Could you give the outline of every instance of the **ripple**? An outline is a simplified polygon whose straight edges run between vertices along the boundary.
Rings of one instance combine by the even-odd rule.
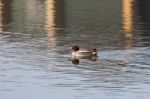
[[[31,98],[30,95],[34,99],[48,98],[52,97],[56,99],[62,98],[69,99],[120,99],[125,98],[146,99],[149,97],[150,81],[150,63],[149,30],[149,16],[145,13],[149,12],[144,7],[149,8],[147,1],[129,0],[122,0],[127,3],[122,4],[123,2],[119,0],[89,0],[86,2],[83,0],[61,0],[38,0],[16,1],[11,2],[1,2],[0,7],[0,17],[2,22],[0,22],[0,66],[0,92],[1,92],[0,96],[6,99],[12,98],[17,99]],[[76,44],[84,48],[98,48],[98,58],[94,61],[83,59],[79,59],[79,64],[77,65],[72,64],[70,47],[72,44]],[[22,7],[18,5],[22,3]]]

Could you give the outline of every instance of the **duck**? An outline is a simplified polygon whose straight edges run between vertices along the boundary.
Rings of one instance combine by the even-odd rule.
[[[75,58],[90,58],[94,56],[95,58],[97,55],[97,49],[95,49],[95,48],[90,50],[88,49],[79,49],[79,46],[77,45],[73,45],[72,48],[72,57]]]

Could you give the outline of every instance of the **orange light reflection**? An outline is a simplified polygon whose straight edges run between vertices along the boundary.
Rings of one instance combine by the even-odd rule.
[[[123,25],[125,40],[126,38],[127,47],[131,47],[133,42],[133,31],[132,33],[133,25],[133,16],[132,1],[134,0],[123,0],[123,12],[122,10],[123,14],[122,12],[123,20]]]
[[[3,30],[2,28],[3,22],[2,23],[3,20],[3,15],[2,17],[3,12],[2,9],[3,5],[2,0],[0,0],[0,32],[4,31]]]
[[[55,5],[53,4],[57,1],[53,0],[46,0],[46,27],[48,39],[50,46],[48,47],[53,46],[55,45],[56,37],[55,36],[55,32],[56,32],[54,28],[55,24],[55,12],[54,8],[55,10]]]

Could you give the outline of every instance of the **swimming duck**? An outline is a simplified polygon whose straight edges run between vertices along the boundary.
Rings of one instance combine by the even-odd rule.
[[[97,50],[95,49],[90,50],[86,49],[79,49],[79,46],[75,45],[73,45],[72,48],[72,54],[73,58],[91,58],[93,56],[97,56]]]

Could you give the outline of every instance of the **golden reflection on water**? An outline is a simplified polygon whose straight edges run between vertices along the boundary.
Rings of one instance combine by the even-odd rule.
[[[45,19],[46,27],[47,35],[49,43],[50,44],[52,45],[50,46],[54,46],[55,44],[56,39],[55,35],[55,31],[56,32],[54,28],[55,24],[55,11],[57,11],[53,9],[55,9],[55,5],[53,4],[57,1],[53,0],[46,0],[46,4],[45,2],[46,6],[46,21]]]
[[[10,5],[11,1],[9,2],[6,0],[0,0],[0,32],[6,31],[5,30],[4,26],[8,24],[10,22],[11,18],[11,11],[10,13],[11,6]]]
[[[3,24],[2,22],[3,18],[2,14],[3,14],[2,8],[3,6],[2,0],[0,0],[0,32],[4,31],[3,30],[2,28]]]
[[[123,5],[122,3],[123,6],[122,11],[123,9],[122,14],[123,20],[122,24],[123,22],[124,37],[125,35],[126,47],[128,48],[132,47],[134,34],[133,29],[134,28],[133,25],[134,24],[133,17],[134,12],[133,11],[133,0],[123,0]],[[128,54],[121,59],[125,62],[129,62],[130,61],[129,57],[132,57],[132,55],[134,52],[134,50],[127,50],[127,52]]]
[[[56,35],[56,29],[54,28],[56,23],[55,24],[55,19],[56,15],[55,17],[56,9],[55,11],[56,7],[54,4],[55,3],[57,3],[57,1],[53,0],[46,0],[45,5],[45,15],[46,13],[45,20],[45,25],[46,31],[47,35],[46,33],[48,42],[47,48],[48,48],[50,52],[47,53],[49,57],[50,56],[54,56],[52,55],[56,53],[54,51],[56,50],[54,49],[56,46],[56,38],[57,40]],[[51,64],[51,61],[49,64],[49,70],[52,70],[54,67],[55,66]]]
[[[123,6],[122,11],[123,9],[122,14],[123,18],[123,22],[121,23],[123,23],[124,35],[126,40],[127,46],[127,47],[131,47],[133,42],[133,30],[132,32],[133,26],[133,13],[132,4],[133,0],[123,0],[122,4]]]

